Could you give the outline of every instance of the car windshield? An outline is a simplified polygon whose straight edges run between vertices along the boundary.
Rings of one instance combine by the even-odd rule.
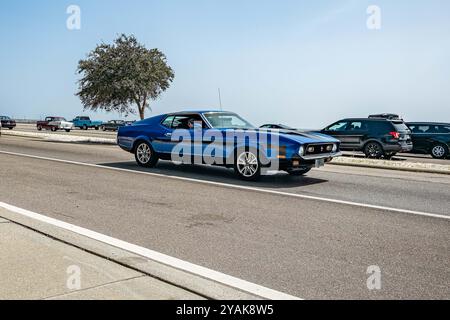
[[[220,129],[228,129],[226,128],[235,129],[250,129],[255,128],[254,126],[242,118],[235,114],[231,113],[223,113],[217,112],[219,113],[205,113],[204,115],[213,128]]]
[[[7,116],[0,116],[0,119],[3,120],[9,120],[11,119]]]

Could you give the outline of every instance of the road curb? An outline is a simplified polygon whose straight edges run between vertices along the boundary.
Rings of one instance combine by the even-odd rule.
[[[39,233],[102,258],[112,261],[118,264],[141,273],[193,293],[208,299],[219,300],[259,300],[264,299],[258,296],[194,274],[149,259],[125,250],[97,240],[93,239],[87,237],[20,214],[0,206],[0,211],[5,219]]]
[[[359,159],[347,157],[342,157],[336,158],[328,164],[340,166],[347,166],[360,167],[391,170],[413,172],[440,174],[450,175],[450,165],[443,165],[423,163],[399,163],[385,160],[365,159]]]
[[[25,137],[40,138],[50,142],[73,143],[83,143],[100,144],[115,145],[117,144],[116,139],[101,138],[85,136],[67,135],[50,134],[42,133],[38,133],[15,131],[9,131],[7,132],[3,131],[1,135],[10,136]]]

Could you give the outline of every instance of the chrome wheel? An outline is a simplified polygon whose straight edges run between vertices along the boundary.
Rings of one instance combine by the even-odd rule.
[[[152,155],[152,152],[149,146],[145,143],[141,143],[137,148],[136,154],[137,156],[138,161],[143,164],[147,164],[150,160]]]
[[[436,158],[442,158],[446,155],[447,151],[442,145],[437,145],[433,147],[432,152],[432,156]]]
[[[136,146],[134,150],[135,158],[138,165],[145,167],[154,167],[157,163],[159,159],[158,155],[153,149],[150,143],[142,141],[138,141]]]
[[[242,152],[237,159],[237,168],[241,176],[245,177],[246,178],[250,178],[254,176],[254,175],[258,173],[259,165],[258,160],[256,155],[251,152]]]

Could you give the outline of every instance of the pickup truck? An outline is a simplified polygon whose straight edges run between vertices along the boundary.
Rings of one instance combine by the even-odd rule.
[[[102,125],[102,121],[93,121],[89,118],[91,117],[81,116],[79,116],[72,120],[74,127],[85,130],[87,130],[90,128],[94,128],[95,130],[99,130],[100,126]]]
[[[54,131],[61,130],[65,130],[66,132],[70,132],[73,128],[73,124],[72,122],[68,122],[65,118],[61,117],[57,117],[49,116],[51,117],[46,117],[44,121],[37,121],[37,130],[40,131],[43,129],[48,130]]]

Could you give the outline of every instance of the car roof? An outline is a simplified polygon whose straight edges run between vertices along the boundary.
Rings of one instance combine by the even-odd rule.
[[[394,119],[394,120],[383,118],[347,118],[340,120],[337,122],[342,121],[385,121],[389,122],[394,121],[400,121],[402,120]]]
[[[188,111],[184,111],[169,113],[165,115],[175,115],[192,114],[196,114],[215,113],[228,113],[235,114],[234,112],[218,110],[186,110]]]
[[[449,126],[450,124],[450,123],[446,123],[430,122],[407,122],[405,123],[410,125],[412,124],[431,125],[442,125]]]

